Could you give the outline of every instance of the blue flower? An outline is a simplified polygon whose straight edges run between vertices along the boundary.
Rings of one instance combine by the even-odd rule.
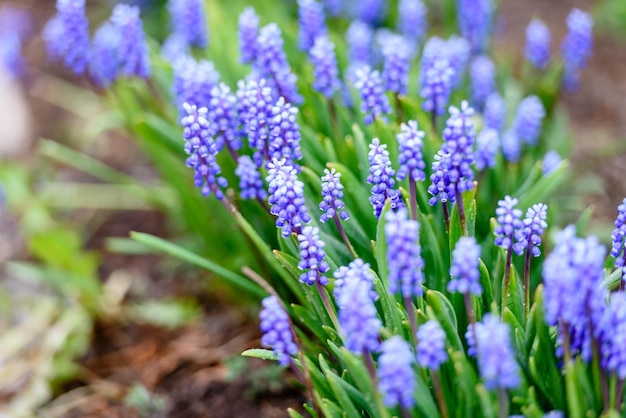
[[[436,205],[439,200],[444,205],[448,202],[454,203],[456,199],[456,192],[455,185],[451,182],[448,168],[451,164],[450,161],[451,155],[445,153],[440,149],[434,157],[431,169],[432,173],[430,177],[431,184],[428,188],[428,193],[433,196],[429,199],[429,204],[432,206]]]
[[[481,248],[473,237],[461,237],[456,244],[452,256],[452,265],[450,268],[450,273],[452,280],[448,283],[447,288],[448,292],[469,293],[476,295],[482,294],[482,287],[480,283],[479,262]]]
[[[541,253],[540,247],[542,243],[542,236],[548,225],[546,221],[547,217],[547,205],[541,203],[537,203],[527,210],[526,218],[523,221],[523,227],[516,230],[515,234],[516,242],[513,246],[513,250],[519,255],[521,255],[529,248],[534,257],[538,257]]]
[[[551,35],[549,30],[545,24],[540,20],[534,18],[527,27],[526,32],[525,57],[535,68],[542,69],[546,68],[551,56],[550,48],[551,40]]]
[[[238,158],[238,165],[235,172],[239,179],[240,197],[243,199],[265,199],[267,196],[263,181],[255,163],[249,156],[245,155]]]
[[[314,44],[317,37],[326,35],[327,30],[325,22],[324,9],[323,5],[319,2],[315,0],[298,0],[298,23],[299,29],[298,46],[303,51],[309,51]]]
[[[442,159],[443,169],[447,171],[450,182],[454,187],[456,192],[462,193],[474,188],[474,173],[471,166],[474,162],[474,149],[475,133],[474,124],[471,118],[474,112],[467,102],[463,101],[460,108],[452,106],[449,108],[450,116],[447,121],[443,133],[444,142],[442,146],[443,155],[449,155],[449,158]]]
[[[521,141],[517,135],[514,130],[509,130],[503,135],[501,144],[502,148],[502,153],[506,160],[510,162],[515,163],[519,162],[521,155],[522,146]]]
[[[388,277],[390,293],[394,294],[401,290],[401,294],[405,298],[419,297],[423,294],[422,286],[424,279],[423,270],[424,264],[419,243],[419,226],[418,222],[409,218],[407,208],[401,208],[395,213],[391,211],[387,213],[386,218],[385,231],[387,247],[387,261],[389,272]]]
[[[439,323],[435,320],[429,320],[419,326],[417,333],[417,345],[416,349],[417,361],[421,367],[432,370],[438,370],[441,365],[447,361],[448,357],[446,350],[446,335]]]
[[[362,100],[361,106],[361,110],[364,114],[364,121],[366,125],[372,124],[376,117],[386,121],[385,114],[391,113],[391,108],[387,97],[384,91],[383,81],[380,74],[377,70],[371,70],[367,65],[356,70],[356,80],[354,84],[355,88],[357,89]]]
[[[281,233],[283,237],[287,237],[293,232],[298,232],[299,228],[311,220],[310,216],[305,205],[304,194],[304,184],[297,177],[297,172],[295,168],[287,164],[284,158],[280,160],[274,159],[268,163],[268,174],[267,178],[269,195],[268,202],[271,206],[270,213],[277,216],[276,222],[276,226],[281,229]]]
[[[546,115],[546,112],[542,102],[537,96],[528,96],[520,102],[513,124],[513,128],[517,136],[522,142],[532,146],[536,146],[541,132],[543,120]]]
[[[382,75],[386,91],[405,96],[407,90],[411,53],[411,46],[404,37],[392,35],[383,46],[382,51],[384,58],[384,67]]]
[[[111,85],[116,79],[118,74],[120,58],[118,52],[119,45],[121,41],[119,32],[111,23],[105,22],[96,32],[93,39],[89,67],[89,73],[91,78],[98,87],[105,88]]]
[[[422,109],[427,112],[433,112],[438,115],[443,115],[444,113],[452,92],[452,82],[454,75],[454,71],[447,59],[438,59],[429,67],[422,66],[422,71],[424,74],[420,90],[420,95],[423,100],[422,105]]]
[[[208,43],[207,25],[206,21],[205,12],[204,0],[168,0],[168,10],[171,20],[172,32],[181,34],[189,45],[195,46],[201,48],[205,48]]]
[[[231,92],[229,87],[221,82],[219,85],[211,89],[207,116],[212,126],[213,134],[220,150],[226,144],[231,152],[240,149],[242,146],[241,139],[242,133],[239,128],[239,116],[236,109],[237,103],[237,99]]]
[[[425,133],[420,130],[416,121],[410,120],[406,124],[402,123],[400,127],[402,131],[396,135],[399,147],[398,163],[400,167],[397,174],[398,180],[402,180],[408,176],[415,181],[424,181],[426,177],[424,170],[426,166],[422,155],[423,140]]]
[[[495,129],[490,128],[486,128],[478,134],[476,142],[475,165],[478,171],[482,171],[488,168],[493,168],[496,164],[496,157],[500,147],[500,141],[498,133]]]
[[[174,73],[172,89],[173,96],[181,114],[184,114],[184,103],[188,103],[201,107],[207,107],[210,105],[212,89],[217,86],[220,76],[215,69],[213,63],[205,60],[197,61],[190,56],[181,56],[173,65],[173,69]]]
[[[270,120],[272,116],[273,101],[271,88],[267,86],[264,79],[258,82],[250,79],[247,83],[243,81],[239,81],[238,86],[237,97],[238,101],[237,108],[240,120],[248,137],[249,145],[255,152],[255,162],[257,166],[261,166],[264,158],[269,162],[268,140],[270,136]]]
[[[359,0],[355,6],[355,12],[358,19],[371,25],[375,25],[383,21],[386,15],[387,9],[387,0]]]
[[[471,63],[470,68],[471,92],[472,98],[472,102],[477,108],[482,109],[489,95],[496,91],[497,87],[496,82],[496,69],[494,64],[490,58],[485,55],[481,55],[474,58]]]
[[[398,31],[418,45],[422,40],[428,29],[427,12],[427,8],[422,0],[400,0],[398,4]]]
[[[480,375],[487,389],[491,390],[500,388],[505,389],[517,389],[521,382],[519,365],[517,363],[511,342],[510,329],[508,324],[502,322],[498,316],[489,313],[484,316],[482,321],[475,324],[473,330],[471,324],[465,336],[469,345],[469,353],[477,358]]]
[[[186,40],[181,34],[173,33],[164,41],[161,47],[161,56],[168,62],[174,63],[186,56],[189,56],[191,51],[189,45]]]
[[[394,176],[395,172],[391,166],[391,162],[389,158],[389,153],[385,144],[380,144],[379,138],[373,138],[372,142],[369,146],[370,150],[368,154],[368,158],[370,166],[367,182],[372,185],[370,201],[374,209],[374,213],[377,219],[379,218],[386,200],[390,200],[392,208],[398,208],[404,206],[400,192],[394,188],[395,184]]]
[[[311,286],[317,281],[324,286],[328,283],[328,278],[322,275],[329,270],[329,266],[324,260],[326,253],[324,249],[325,243],[319,237],[319,229],[315,227],[306,226],[298,236],[300,256],[301,259],[298,265],[299,269],[304,271],[299,278],[301,282]]]
[[[610,302],[604,314],[600,323],[599,330],[601,335],[600,342],[600,346],[602,367],[610,373],[615,373],[620,380],[626,379],[626,346],[623,341],[626,341],[626,294],[623,292],[612,293]]]
[[[463,37],[469,41],[474,53],[480,53],[486,51],[493,25],[494,6],[491,0],[457,0],[458,8],[457,13],[460,31]]]
[[[492,92],[487,98],[485,104],[483,113],[485,125],[487,128],[491,128],[499,132],[503,129],[506,113],[506,104],[498,92]]]
[[[89,24],[85,14],[85,0],[57,0],[56,5],[57,14],[49,21],[44,30],[43,36],[47,46],[48,55],[52,60],[62,59],[65,66],[76,74],[83,74],[87,68],[90,53]]]
[[[5,71],[9,75],[15,79],[19,78],[23,73],[26,67],[22,53],[22,43],[17,33],[13,32],[4,32],[0,34],[0,68]]]
[[[238,31],[240,54],[240,59],[242,63],[251,63],[256,60],[257,50],[257,35],[258,37],[260,19],[256,14],[253,7],[249,6],[240,14],[238,24]]]
[[[378,360],[378,390],[382,395],[385,406],[392,408],[399,405],[403,408],[412,408],[415,404],[415,400],[413,395],[416,387],[416,377],[413,368],[414,361],[413,354],[409,345],[402,337],[395,335],[390,338],[383,343],[381,349],[381,354]]]
[[[150,64],[147,44],[145,38],[142,22],[139,15],[140,11],[138,7],[119,4],[114,7],[111,18],[111,22],[117,27],[121,35],[121,40],[119,52],[120,59],[121,75],[130,77],[134,76],[147,79],[150,75]]]
[[[498,246],[507,250],[511,249],[513,245],[513,240],[518,231],[524,226],[521,220],[522,212],[521,210],[516,208],[518,200],[507,195],[503,200],[498,201],[498,208],[496,209],[497,221],[497,226],[495,227],[494,234],[496,237],[494,242],[496,246]]]
[[[324,223],[336,216],[345,221],[349,218],[348,212],[344,210],[345,204],[342,200],[344,194],[343,191],[343,186],[341,183],[341,173],[336,172],[335,169],[330,170],[326,169],[324,171],[325,175],[321,177],[322,183],[322,201],[319,206],[320,210],[324,211],[319,220]]]
[[[590,15],[574,7],[568,16],[567,21],[568,33],[561,46],[564,62],[564,67],[563,84],[567,90],[572,91],[578,87],[579,79],[579,71],[586,67],[587,62],[591,55],[593,46],[593,20]]]
[[[194,169],[194,180],[195,186],[201,189],[202,195],[206,197],[213,193],[219,200],[224,198],[223,188],[227,187],[227,180],[220,176],[221,169],[216,159],[219,150],[214,140],[211,136],[209,124],[207,117],[208,109],[205,107],[199,108],[195,105],[184,103],[184,109],[186,114],[181,120],[181,124],[184,128],[183,134],[185,141],[185,151],[189,156],[187,160],[187,166]]]
[[[360,259],[357,259],[350,262],[348,266],[341,266],[334,274],[335,281],[333,294],[335,299],[339,301],[344,288],[347,283],[358,281],[365,281],[369,283],[370,292],[369,294],[371,301],[376,301],[378,297],[377,293],[374,291],[373,287],[374,275],[370,269],[370,265],[364,262]]]
[[[288,316],[279,302],[276,296],[270,296],[263,299],[262,304],[263,308],[260,314],[261,323],[260,328],[263,334],[261,339],[261,343],[264,347],[271,348],[278,357],[278,363],[282,366],[288,366],[291,361],[291,357],[298,355],[298,348],[294,341],[293,335],[291,329]]]
[[[270,160],[274,160],[286,159],[286,163],[294,167],[298,172],[300,169],[296,162],[302,159],[302,153],[300,147],[300,138],[301,140],[300,128],[296,118],[298,110],[289,103],[286,103],[282,96],[271,109],[271,116],[269,120],[269,143],[268,150]]]
[[[349,64],[353,71],[365,65],[369,65],[371,61],[371,53],[373,41],[373,29],[368,24],[358,20],[356,20],[351,23],[346,32],[346,38],[348,49]]]
[[[545,154],[543,159],[542,166],[542,172],[544,176],[548,175],[558,168],[561,164],[562,160],[559,154],[555,151],[550,151]]]
[[[626,242],[626,200],[625,198],[618,207],[618,214],[614,223],[615,228],[613,231],[611,236],[612,240],[611,256],[615,258],[614,267],[623,269],[622,280],[626,281],[626,264],[625,266],[626,254],[624,250]]]
[[[339,74],[334,44],[325,36],[321,36],[316,39],[314,44],[310,51],[310,57],[314,67],[314,76],[313,89],[319,92],[331,100],[338,89],[340,86],[338,75]]]

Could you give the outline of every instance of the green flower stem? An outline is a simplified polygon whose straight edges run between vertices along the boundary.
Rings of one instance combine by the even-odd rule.
[[[507,298],[509,291],[511,270],[512,264],[512,235],[511,238],[511,243],[507,249],[507,254],[505,267],[505,271],[503,291],[502,295],[501,308],[503,314],[504,308],[506,305]]]
[[[335,224],[342,239],[348,250],[353,258],[357,260],[358,256],[347,235],[343,227],[339,218],[338,217],[337,212],[333,217]]]
[[[442,206],[444,218],[445,225],[446,227],[446,231],[448,234],[449,236],[450,230],[450,219],[448,207],[447,202],[442,202]]]
[[[417,322],[415,310],[414,311],[412,301],[410,297],[404,297],[403,300],[409,321],[411,330],[411,340],[416,339],[417,329]]]
[[[524,264],[524,297],[525,315],[526,323],[528,320],[529,313],[530,307],[530,272],[531,258],[532,244],[529,240],[529,243],[525,251]]]
[[[364,349],[363,354],[362,354],[369,374],[372,381],[374,387],[378,386],[377,385],[377,379],[376,368],[375,366],[373,357],[371,353],[368,349]]]
[[[499,414],[499,418],[506,418],[508,417],[509,405],[508,395],[506,389],[504,388],[499,388],[498,392]]]
[[[399,94],[395,94],[394,99],[395,97],[395,102],[396,116],[398,125],[402,124],[403,118],[403,114],[402,105]]]
[[[625,383],[624,379],[619,379],[616,386],[615,406],[615,410],[619,413],[621,412],[621,406],[624,388],[624,383]]]
[[[333,100],[329,98],[327,100],[327,104],[330,117],[331,125],[334,137],[335,137],[333,142],[340,140],[342,136],[339,122],[337,112],[336,106]]]
[[[414,179],[409,174],[409,184],[410,198],[411,216],[413,220],[417,220],[417,196],[416,183]]]
[[[436,111],[434,108],[430,115],[431,117],[431,122],[432,130],[434,133],[437,129],[437,116]]]
[[[318,292],[333,324],[336,330],[339,331],[340,327],[338,319],[335,310],[332,305],[330,301],[326,292],[326,288],[319,282],[319,272],[318,276],[315,281],[315,285]]]
[[[437,402],[441,416],[441,418],[449,418],[449,414],[448,411],[447,406],[441,384],[438,371],[433,369],[431,372],[431,376]]]
[[[459,218],[462,234],[462,235],[467,236],[468,232],[467,230],[466,219],[462,194],[457,188],[456,193],[456,198],[457,210]]]

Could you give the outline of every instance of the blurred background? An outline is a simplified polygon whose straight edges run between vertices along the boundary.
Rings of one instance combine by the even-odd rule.
[[[233,290],[196,269],[129,244],[125,238],[134,230],[166,238],[173,234],[172,223],[152,200],[134,193],[127,177],[153,186],[152,192],[167,197],[168,190],[159,188],[156,171],[124,130],[119,115],[107,111],[102,94],[93,92],[86,81],[47,61],[40,31],[54,11],[54,0],[0,1],[0,262],[0,416],[93,417],[281,417],[288,406],[298,408],[303,399],[281,367],[238,356],[247,348],[259,346],[255,307],[233,294]],[[565,17],[573,5],[594,14],[596,42],[588,71],[583,72],[580,91],[563,97],[575,137],[572,161],[575,189],[584,196],[582,207],[593,204],[595,213],[590,232],[609,238],[616,207],[626,195],[623,173],[626,168],[626,2],[622,0],[576,1],[552,0],[503,0],[495,48],[499,55],[508,56],[512,71],[521,66],[525,27],[534,15],[546,21],[556,41],[565,35]],[[165,39],[168,25],[164,1],[134,1],[142,7],[146,32],[156,39]],[[113,1],[87,1],[92,27],[108,18]],[[239,13],[247,3],[289,8],[295,17],[295,1],[234,1]],[[210,28],[235,34],[235,25]],[[116,187],[102,179],[118,179]],[[5,203],[4,194],[12,196],[11,204]]]

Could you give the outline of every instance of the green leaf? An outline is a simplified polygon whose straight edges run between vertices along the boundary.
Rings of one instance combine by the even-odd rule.
[[[256,358],[264,360],[278,361],[278,357],[272,350],[262,349],[248,349],[241,354],[242,356]]]
[[[349,417],[355,417],[363,415],[358,412],[353,403],[350,397],[343,387],[339,381],[343,381],[338,376],[331,372],[326,372],[325,375],[338,401],[344,412]]]
[[[450,342],[454,350],[463,352],[463,346],[460,338],[457,332],[457,318],[453,307],[449,300],[440,292],[432,290],[427,290],[425,295],[428,306],[427,309],[432,310],[432,314],[428,315],[437,319],[446,333],[448,341]]]

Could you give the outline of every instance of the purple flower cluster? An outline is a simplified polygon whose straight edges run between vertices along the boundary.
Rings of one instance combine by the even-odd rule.
[[[488,168],[493,168],[496,164],[496,157],[500,147],[500,141],[498,133],[495,129],[490,128],[486,128],[479,133],[476,139],[475,166],[477,170],[482,171]]]
[[[446,335],[439,323],[435,320],[429,320],[419,326],[417,333],[417,345],[416,350],[417,362],[421,367],[432,370],[438,370],[441,365],[447,361],[448,357],[446,350]]]
[[[243,199],[265,199],[267,196],[263,181],[255,163],[249,156],[244,155],[238,158],[238,165],[235,172],[239,179],[240,197]]]
[[[315,227],[306,226],[298,236],[300,256],[301,259],[298,265],[299,269],[304,271],[299,278],[300,281],[310,286],[317,281],[324,286],[328,283],[328,278],[322,275],[329,270],[329,266],[324,260],[326,253],[324,249],[325,243],[319,237],[319,229]]]
[[[346,348],[357,354],[363,354],[367,351],[374,352],[378,350],[379,346],[378,336],[382,323],[378,317],[372,296],[373,288],[369,266],[355,259],[346,270],[339,270],[335,273],[335,277],[344,280],[338,288],[336,284],[334,293],[339,306],[339,321]]]
[[[612,240],[611,256],[615,258],[614,267],[622,269],[622,280],[626,282],[626,252],[623,251],[626,244],[626,200],[625,198],[618,207],[618,214],[614,223],[615,228],[614,229],[611,236]]]
[[[408,176],[414,181],[422,181],[426,179],[425,171],[425,164],[422,152],[424,132],[420,130],[416,121],[411,120],[404,124],[400,124],[401,132],[396,135],[399,147],[399,157],[398,155],[399,169],[397,175],[397,180],[402,180]]]
[[[496,91],[497,87],[496,82],[496,68],[492,60],[486,55],[481,55],[474,58],[470,65],[470,70],[471,92],[472,102],[475,107],[482,109],[489,95]]]
[[[296,162],[302,159],[302,153],[300,147],[300,138],[301,140],[300,128],[297,122],[296,117],[298,109],[287,103],[283,97],[280,97],[276,104],[272,107],[271,114],[269,121],[269,143],[268,150],[270,159],[274,160],[286,159],[287,164],[294,167],[298,172],[300,169]]]
[[[510,162],[515,163],[519,162],[521,156],[522,146],[521,141],[517,135],[514,130],[509,130],[503,134],[501,145],[503,155],[506,160]]]
[[[299,31],[298,46],[303,51],[309,51],[314,44],[317,37],[326,35],[327,31],[324,14],[324,8],[323,4],[315,0],[298,0],[298,17]]]
[[[373,286],[374,276],[370,269],[370,265],[364,262],[360,259],[357,259],[350,262],[348,266],[341,266],[334,274],[335,281],[333,294],[336,300],[339,300],[342,292],[347,283],[358,281],[367,281],[371,290],[369,295],[371,300],[374,301],[378,299],[378,294],[374,291]]]
[[[385,19],[387,8],[387,0],[359,0],[355,5],[356,18],[371,25],[376,25]]]
[[[23,73],[26,65],[22,53],[22,42],[17,33],[4,31],[0,31],[0,69],[5,73],[16,79]]]
[[[387,254],[389,293],[396,294],[399,289],[404,298],[420,297],[423,293],[422,286],[424,279],[423,270],[424,262],[421,256],[421,249],[419,243],[419,226],[418,222],[409,218],[407,208],[401,208],[395,213],[391,211],[387,213],[386,218],[385,231],[387,247]]]
[[[287,164],[284,158],[280,160],[274,159],[268,163],[268,174],[267,178],[269,195],[268,202],[271,206],[270,213],[277,216],[276,222],[276,226],[281,229],[281,233],[283,237],[287,237],[293,232],[297,232],[302,225],[309,222],[311,218],[305,205],[304,194],[304,184],[297,177],[297,172],[295,168]]]
[[[255,81],[250,79],[247,83],[242,81],[238,82],[237,100],[238,98],[238,111],[240,120],[248,137],[249,144],[255,153],[254,158],[257,166],[262,166],[263,159],[269,157],[268,140],[270,136],[270,120],[272,113],[273,106],[272,89],[266,85],[265,80]]]
[[[445,113],[445,108],[450,98],[452,91],[452,82],[454,75],[454,71],[447,59],[438,59],[433,62],[432,66],[428,67],[422,66],[422,71],[425,75],[422,78],[423,81],[420,90],[420,95],[423,99],[422,108],[424,111],[434,113],[441,116]]]
[[[561,48],[564,60],[564,67],[563,84],[567,90],[572,91],[578,87],[579,81],[579,72],[585,67],[587,62],[591,55],[593,46],[593,20],[590,15],[578,9],[574,8],[568,16],[567,21],[568,33],[563,42]]]
[[[169,0],[168,5],[168,9],[171,20],[172,32],[179,34],[184,38],[188,45],[204,48],[208,45],[208,39],[204,1],[202,0]]]
[[[505,389],[517,389],[520,384],[520,369],[515,357],[515,353],[511,344],[510,328],[508,324],[502,322],[498,316],[489,313],[484,316],[482,321],[475,324],[473,330],[471,324],[465,336],[469,345],[469,354],[477,357],[479,371],[487,389],[491,390],[500,388]]]
[[[427,12],[427,8],[422,0],[400,0],[398,4],[398,31],[406,37],[416,44],[419,44],[422,40],[428,29]]]
[[[320,218],[321,222],[325,223],[336,216],[340,219],[346,221],[349,217],[348,212],[344,210],[345,204],[342,200],[344,194],[343,191],[343,186],[340,179],[342,174],[333,170],[324,169],[324,175],[321,179],[322,183],[322,201],[319,206],[320,210],[324,211]]]
[[[460,31],[463,37],[468,40],[474,53],[480,53],[486,51],[493,25],[494,6],[492,0],[457,0],[457,13]]]
[[[413,365],[415,361],[410,346],[402,337],[395,335],[390,338],[383,343],[381,349],[381,354],[378,360],[378,390],[382,394],[384,404],[388,407],[392,408],[399,405],[403,408],[410,408],[415,405],[415,400],[413,395],[416,387],[416,378],[413,369]]]
[[[550,59],[551,54],[550,50],[551,36],[549,29],[542,21],[535,18],[528,24],[526,31],[526,42],[524,51],[526,59],[536,68],[541,69],[545,69]]]
[[[579,352],[584,360],[588,361],[591,356],[591,348],[592,328],[598,329],[598,324],[604,306],[605,290],[602,285],[605,250],[593,236],[585,239],[576,237],[576,230],[574,225],[570,225],[556,236],[557,244],[552,252],[546,259],[543,266],[545,319],[547,324],[551,326],[561,323],[558,342],[563,343],[563,333],[567,331],[570,335],[572,353]]]
[[[120,68],[120,74],[124,76],[146,78],[150,77],[150,65],[148,49],[142,22],[139,15],[140,11],[137,6],[131,6],[119,4],[114,7],[111,18],[111,22],[117,27],[120,32],[121,41],[119,46]]]
[[[206,107],[198,108],[196,105],[184,104],[185,115],[181,120],[181,125],[184,127],[183,136],[185,140],[185,151],[189,156],[187,160],[187,166],[194,169],[194,180],[195,186],[201,189],[202,195],[206,197],[213,193],[219,199],[224,198],[223,188],[227,187],[227,180],[220,176],[221,169],[216,159],[219,150],[211,134],[209,123],[207,116],[208,111]]]
[[[513,124],[513,128],[517,137],[523,142],[532,146],[536,146],[541,132],[543,120],[546,115],[546,112],[542,102],[537,96],[528,96],[520,102]]]
[[[365,65],[369,65],[371,60],[371,55],[374,31],[368,24],[358,20],[356,20],[351,23],[346,32],[346,39],[348,47],[348,52],[350,67],[355,70]]]
[[[493,92],[486,99],[483,113],[485,125],[487,128],[491,128],[499,132],[501,131],[504,125],[506,113],[506,105],[501,95],[497,92]]]
[[[550,151],[545,154],[543,159],[542,166],[542,173],[544,176],[548,175],[558,168],[561,164],[562,160],[559,154],[555,151]]]
[[[429,201],[430,206],[434,206],[439,201],[443,204],[449,202],[454,203],[456,200],[456,191],[453,183],[451,182],[449,172],[447,168],[450,164],[450,154],[445,154],[441,149],[435,154],[432,166],[432,173],[430,177],[431,184],[428,188],[428,193],[432,195]]]
[[[211,91],[217,85],[220,78],[219,73],[215,70],[212,62],[204,60],[197,61],[190,56],[182,56],[173,64],[174,75],[172,89],[173,97],[182,115],[184,111],[184,104],[186,103],[195,105],[199,107],[208,107],[211,100]]]
[[[264,298],[262,304],[263,308],[260,314],[261,323],[260,328],[263,333],[261,340],[261,344],[265,347],[272,348],[274,352],[278,357],[278,363],[282,366],[288,366],[291,361],[291,357],[298,354],[298,348],[294,341],[294,338],[290,327],[289,318],[275,295]]]
[[[516,242],[513,246],[513,250],[519,255],[522,255],[526,250],[530,251],[534,257],[538,257],[541,253],[540,247],[542,243],[542,236],[548,225],[546,221],[547,217],[547,205],[542,203],[538,203],[529,208],[527,212],[526,217],[523,221],[523,226],[515,231],[515,236]]]
[[[338,75],[339,74],[334,44],[325,36],[316,37],[313,47],[309,51],[310,57],[314,67],[314,76],[313,89],[319,92],[331,100],[340,86]]]
[[[161,47],[161,56],[168,62],[174,63],[175,62],[182,57],[190,55],[191,49],[189,45],[185,39],[181,34],[173,33],[165,39]]]
[[[48,53],[48,57],[53,60],[57,60],[62,59],[65,66],[76,74],[83,74],[87,67],[90,51],[90,47],[89,32],[88,28],[89,24],[85,14],[85,0],[57,0],[56,5],[57,14],[48,22],[44,30],[43,35]]]
[[[119,31],[109,22],[105,22],[95,33],[93,38],[89,66],[89,76],[98,87],[103,88],[109,87],[117,78],[120,58],[118,50],[121,40]]]
[[[388,98],[385,94],[383,82],[381,75],[377,70],[371,70],[367,65],[356,70],[356,79],[354,86],[358,91],[362,101],[361,106],[361,110],[364,114],[364,122],[368,125],[374,122],[375,118],[380,118],[386,122],[385,114],[391,113],[391,109]]]
[[[380,144],[379,138],[373,138],[372,142],[369,146],[370,150],[368,154],[368,158],[370,167],[367,182],[372,185],[370,201],[374,209],[374,213],[377,219],[379,218],[386,201],[389,198],[392,208],[398,208],[403,206],[401,194],[398,189],[394,189],[395,183],[394,177],[395,171],[391,166],[386,144]]]
[[[391,35],[383,47],[382,52],[384,59],[384,66],[382,75],[385,87],[387,91],[400,95],[405,95],[407,91],[411,53],[411,45],[404,37],[396,35]]]
[[[452,265],[450,268],[450,273],[452,280],[448,283],[447,288],[448,292],[469,293],[479,296],[482,292],[482,287],[480,283],[479,262],[481,249],[474,237],[461,237],[456,244],[455,248],[452,255]]]
[[[249,6],[240,14],[238,22],[238,33],[240,53],[240,59],[242,63],[252,63],[256,60],[257,50],[257,36],[258,36],[260,20],[253,7]]]
[[[599,329],[601,335],[600,344],[602,367],[610,373],[615,373],[620,380],[626,379],[626,346],[623,341],[626,341],[626,294],[622,292],[617,292],[612,295],[609,304],[602,318]]]
[[[498,208],[496,209],[497,221],[497,225],[494,231],[496,237],[494,241],[495,245],[508,250],[512,248],[514,242],[514,238],[518,232],[523,226],[521,219],[522,211],[516,208],[518,200],[507,195],[503,200],[498,201]]]
[[[226,144],[230,151],[236,151],[242,147],[241,139],[242,133],[239,128],[239,116],[237,112],[237,99],[228,86],[222,83],[211,89],[208,110],[208,118],[212,125],[213,135],[220,150]]]

